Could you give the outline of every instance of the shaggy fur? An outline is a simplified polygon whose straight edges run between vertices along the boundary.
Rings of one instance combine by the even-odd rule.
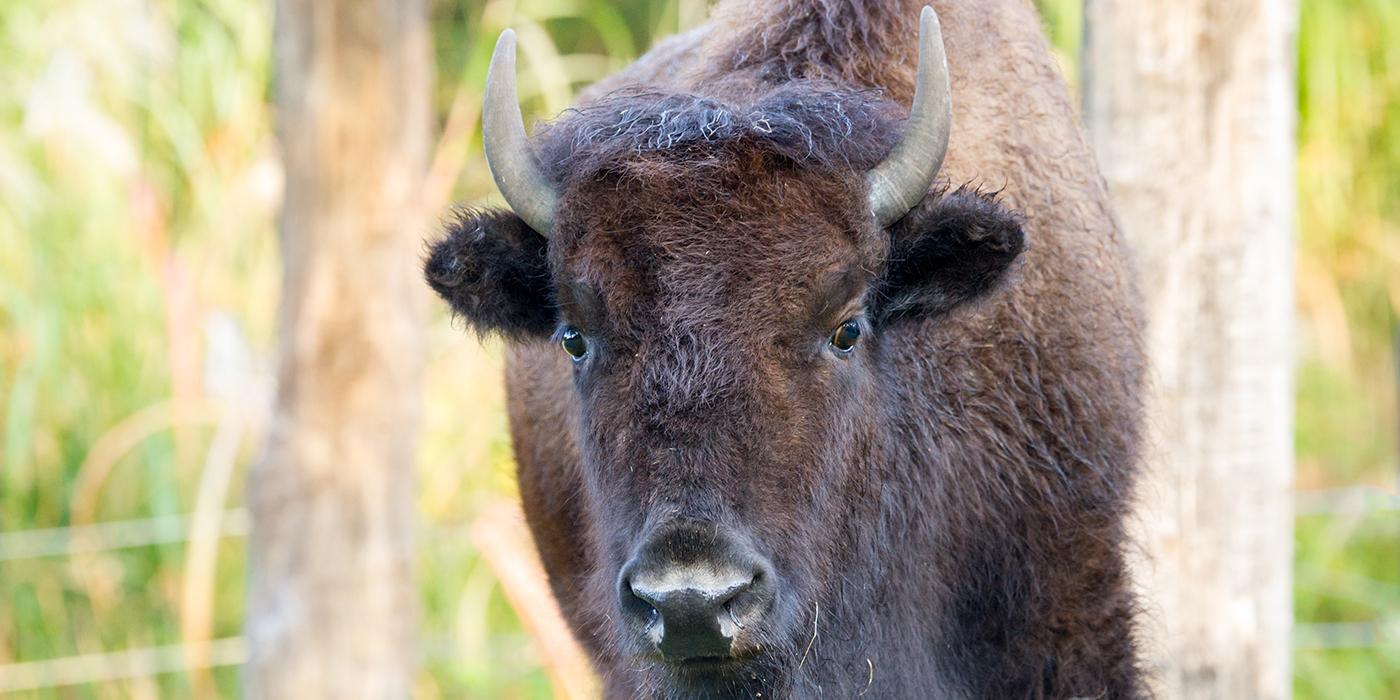
[[[863,171],[877,163],[890,148],[904,114],[899,107],[880,98],[879,91],[844,89],[821,82],[798,81],[781,85],[747,106],[731,106],[719,100],[694,94],[631,90],[610,94],[582,107],[571,109],[558,121],[541,128],[539,159],[560,182],[592,177],[604,171],[623,171],[640,156],[662,153],[674,164],[687,158],[702,162],[707,154],[725,146],[741,145],[813,169]]]
[[[1137,459],[1142,371],[1138,303],[1104,190],[1028,4],[1022,0],[938,1],[954,83],[954,131],[941,185],[899,223],[878,231],[866,206],[863,175],[894,143],[912,87],[918,2],[864,0],[723,1],[706,28],[667,41],[536,135],[534,148],[564,193],[548,245],[508,212],[464,214],[453,220],[425,266],[430,283],[474,328],[512,338],[508,376],[511,426],[526,514],[565,617],[593,658],[610,697],[1134,698],[1143,696],[1123,561],[1125,516]],[[772,609],[735,639],[743,662],[701,671],[662,662],[618,607],[618,572],[631,555],[678,523],[696,524],[714,541],[740,542],[771,561],[779,583]],[[833,353],[826,340],[848,318],[866,331],[850,356]],[[586,336],[590,353],[574,364],[554,342],[565,325]],[[996,197],[948,183],[979,182],[999,190]]]

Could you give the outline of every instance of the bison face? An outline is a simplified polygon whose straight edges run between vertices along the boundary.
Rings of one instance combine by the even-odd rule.
[[[432,253],[426,268],[430,284],[477,329],[531,342],[553,341],[574,375],[563,399],[576,406],[582,492],[592,537],[585,543],[594,581],[583,603],[616,626],[623,667],[655,675],[651,682],[742,689],[770,686],[799,663],[814,620],[854,552],[850,545],[880,489],[866,477],[900,443],[889,417],[898,413],[905,381],[890,377],[892,353],[913,351],[897,326],[936,318],[993,288],[1024,245],[1018,220],[987,197],[967,191],[933,194],[889,230],[879,230],[865,207],[864,183],[853,173],[811,172],[783,158],[751,157],[741,152],[716,152],[697,168],[692,153],[683,166],[652,156],[575,181],[567,189],[549,242],[509,214],[462,215]]]

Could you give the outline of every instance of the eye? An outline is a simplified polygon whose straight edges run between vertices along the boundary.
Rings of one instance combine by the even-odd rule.
[[[850,319],[837,328],[831,337],[829,342],[833,349],[841,354],[848,354],[854,349],[861,335],[860,324],[854,319]]]
[[[575,329],[571,328],[566,328],[560,335],[561,347],[572,357],[574,361],[580,361],[588,354],[588,343],[584,336]]]

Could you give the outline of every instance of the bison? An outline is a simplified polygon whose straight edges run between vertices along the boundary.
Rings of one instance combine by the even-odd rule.
[[[515,98],[513,34],[502,34],[488,74],[482,130],[490,169],[511,210],[459,211],[425,263],[427,281],[474,330],[507,338],[510,423],[525,514],[564,615],[596,666],[608,697],[1132,698],[1145,695],[1125,563],[1125,519],[1138,458],[1143,370],[1140,304],[1105,189],[1028,0],[937,0],[938,12],[907,0],[725,0],[704,27],[664,42],[528,139]]]

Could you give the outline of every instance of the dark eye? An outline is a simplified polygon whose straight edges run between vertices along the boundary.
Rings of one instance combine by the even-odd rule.
[[[843,323],[833,334],[830,339],[830,345],[838,352],[844,354],[851,352],[859,340],[861,333],[860,325],[854,318]]]
[[[588,343],[584,336],[576,330],[572,328],[567,328],[560,335],[562,348],[576,361],[580,361],[587,355],[588,349]]]

